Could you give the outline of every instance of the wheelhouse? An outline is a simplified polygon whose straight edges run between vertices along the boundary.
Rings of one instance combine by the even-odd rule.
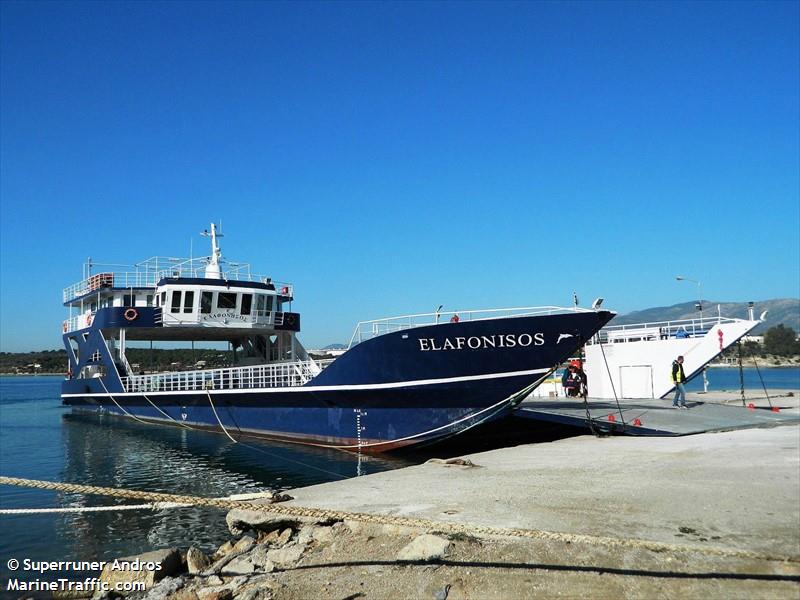
[[[84,279],[64,290],[63,299],[69,315],[62,325],[64,343],[69,358],[67,379],[89,379],[117,375],[120,381],[136,375],[125,356],[128,343],[133,341],[168,342],[227,342],[233,351],[233,363],[238,366],[254,366],[286,361],[311,360],[296,335],[300,330],[300,315],[291,309],[294,290],[292,284],[274,281],[269,277],[252,274],[249,263],[223,262],[217,241],[216,227],[212,224],[212,254],[206,257],[183,259],[154,257],[130,266],[126,271],[91,272],[100,265],[89,261],[84,267]]]

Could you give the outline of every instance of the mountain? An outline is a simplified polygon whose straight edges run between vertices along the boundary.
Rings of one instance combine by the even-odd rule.
[[[755,302],[755,317],[758,318],[763,311],[768,310],[765,322],[754,330],[753,334],[763,334],[766,330],[779,324],[792,328],[796,333],[800,331],[800,299],[792,298],[759,301]],[[693,301],[664,307],[655,307],[633,312],[614,318],[610,325],[618,325],[648,322],[669,321],[696,318],[700,317]],[[719,302],[703,301],[704,317],[716,317],[718,313],[717,305],[720,305],[722,317],[748,318],[747,302]]]
[[[334,343],[328,345],[321,349],[324,350],[342,350],[347,348],[347,346],[343,344],[339,343]]]

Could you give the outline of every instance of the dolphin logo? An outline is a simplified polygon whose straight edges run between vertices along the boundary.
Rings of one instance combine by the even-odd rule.
[[[557,340],[557,344],[559,344],[563,339],[567,339],[575,336],[572,334],[565,333],[561,333],[558,338]]]

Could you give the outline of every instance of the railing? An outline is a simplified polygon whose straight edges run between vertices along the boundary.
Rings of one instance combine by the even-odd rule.
[[[424,326],[448,322],[486,320],[507,317],[519,317],[578,312],[594,312],[588,309],[551,306],[516,308],[435,312],[401,316],[360,322],[357,324],[349,344],[349,348],[365,340],[388,333]]]
[[[93,313],[83,313],[69,318],[63,321],[62,328],[63,333],[67,333],[88,327],[91,323],[90,319],[93,319],[96,313],[92,312]]]
[[[320,361],[297,361],[251,366],[163,373],[122,377],[121,381],[126,392],[190,391],[295,387],[303,385],[317,375],[335,359]]]
[[[121,288],[155,288],[160,280],[166,278],[205,278],[205,269],[208,263],[209,257],[185,258],[153,257],[131,266],[132,271],[116,271],[102,272],[89,276],[74,284],[64,288],[62,296],[64,303],[94,291],[110,287]],[[242,281],[266,283],[272,283],[276,291],[283,296],[293,297],[293,284],[285,282],[273,281],[268,277],[252,273],[249,263],[239,263],[224,261],[223,266],[222,278],[229,281]],[[103,264],[95,264],[97,268]]]
[[[718,317],[687,319],[681,320],[606,326],[594,336],[589,343],[614,343],[675,338],[689,338],[702,337],[710,330],[719,324],[736,322],[742,319]]]

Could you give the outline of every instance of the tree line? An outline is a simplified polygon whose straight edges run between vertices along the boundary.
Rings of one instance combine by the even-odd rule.
[[[129,362],[136,371],[152,371],[189,370],[195,368],[219,368],[233,365],[232,352],[218,349],[163,349],[129,348],[126,353]],[[22,353],[0,352],[0,373],[64,373],[67,369],[67,357],[65,349]],[[780,324],[765,331],[763,344],[755,341],[747,341],[742,344],[743,356],[762,356],[771,355],[784,357],[800,355],[800,343],[794,330],[790,327]],[[735,357],[738,353],[737,347],[733,346],[725,352],[725,356]]]
[[[746,341],[742,343],[742,352],[743,356],[760,356],[764,357],[768,355],[779,356],[783,357],[800,355],[800,340],[798,342],[796,332],[790,327],[786,327],[783,323],[768,329],[763,336],[763,344],[756,341]],[[725,352],[725,356],[735,356],[738,352],[735,345]]]

